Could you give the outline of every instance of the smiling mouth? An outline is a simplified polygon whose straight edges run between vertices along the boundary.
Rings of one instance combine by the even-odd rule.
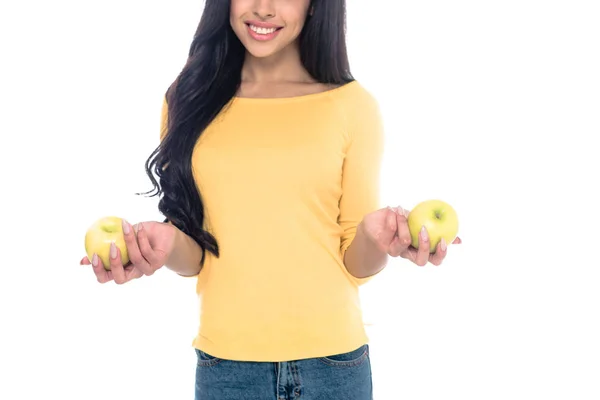
[[[269,35],[274,33],[282,29],[282,27],[261,27],[254,25],[250,23],[247,23],[248,28],[254,32],[259,35]]]

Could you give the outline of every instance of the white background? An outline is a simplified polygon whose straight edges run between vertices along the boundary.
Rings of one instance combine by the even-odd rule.
[[[599,14],[592,1],[430,1],[348,0],[348,39],[354,75],[381,101],[388,141],[383,180],[385,204],[411,207],[428,198],[440,198],[452,204],[459,213],[463,245],[451,247],[444,266],[422,268],[394,259],[385,271],[361,291],[370,336],[376,399],[436,400],[441,399],[600,399],[600,336],[598,150],[600,102]],[[157,143],[160,107],[164,91],[182,67],[201,12],[200,0],[140,1],[7,1],[0,6],[1,190],[2,217],[0,295],[0,398],[9,400],[43,398],[78,399],[192,399],[196,357],[190,344],[198,326],[194,280],[180,278],[166,270],[124,286],[98,284],[89,268],[79,266],[86,228],[100,216],[116,214],[134,221],[159,219],[155,200],[133,195],[150,187],[142,165]]]

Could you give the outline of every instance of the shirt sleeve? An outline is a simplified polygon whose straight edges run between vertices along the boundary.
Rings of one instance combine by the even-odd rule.
[[[356,233],[358,225],[365,215],[380,208],[380,174],[384,148],[384,134],[383,123],[378,103],[372,95],[365,91],[363,95],[348,108],[346,118],[348,126],[348,144],[342,172],[342,194],[339,207],[340,211],[338,222],[343,231],[341,239],[340,249],[342,260]],[[357,278],[348,273],[352,280],[358,285],[365,283],[373,277]]]

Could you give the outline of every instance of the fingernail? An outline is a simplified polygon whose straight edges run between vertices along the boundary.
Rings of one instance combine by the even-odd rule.
[[[110,256],[112,259],[116,259],[117,255],[117,250],[116,246],[114,242],[111,242],[110,249]]]
[[[428,240],[428,236],[427,231],[425,227],[426,226],[422,226],[420,234],[422,239],[422,240],[426,241]]]
[[[139,223],[138,226],[138,231],[143,230],[143,223]]]
[[[447,247],[446,242],[444,238],[442,238],[440,242],[440,247],[441,251],[446,251]]]
[[[92,265],[95,267],[99,266],[98,265],[98,257],[96,253],[94,253],[92,259]]]
[[[124,234],[126,235],[130,233],[130,226],[128,222],[124,219],[122,221],[122,226]]]

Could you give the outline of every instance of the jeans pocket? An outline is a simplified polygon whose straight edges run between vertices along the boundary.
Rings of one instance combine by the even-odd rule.
[[[198,349],[195,349],[197,356],[197,362],[198,366],[204,367],[208,367],[216,365],[223,361],[223,359],[218,358],[211,355]]]
[[[326,364],[331,366],[342,367],[351,367],[358,366],[365,362],[368,358],[369,352],[369,348],[367,344],[365,344],[357,349],[349,352],[340,354],[323,357],[319,358],[320,361]]]

